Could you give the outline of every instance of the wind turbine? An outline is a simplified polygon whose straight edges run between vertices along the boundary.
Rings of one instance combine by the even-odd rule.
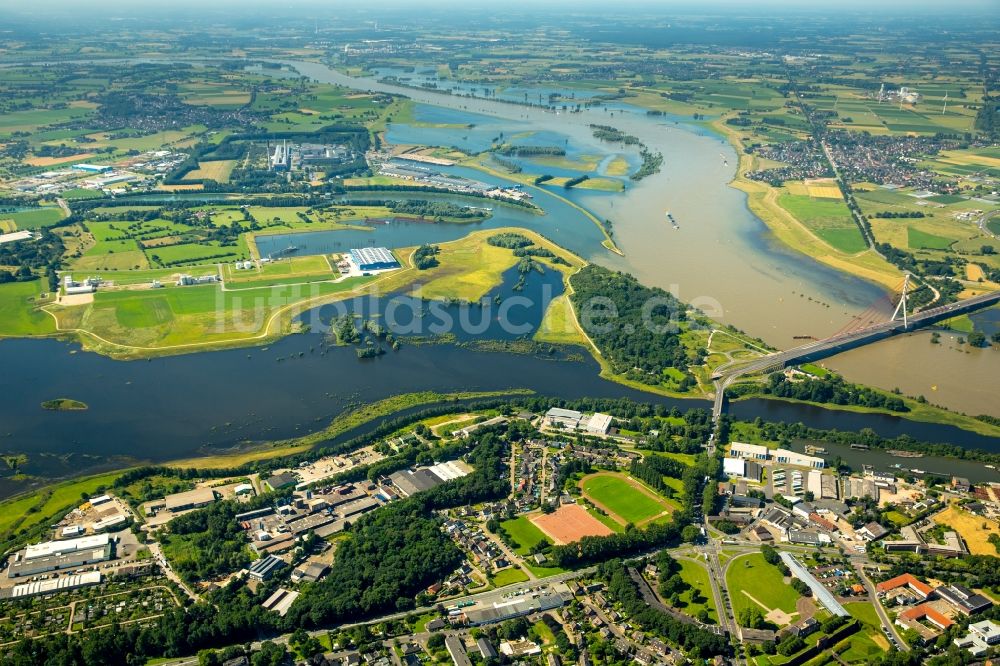
[[[946,113],[948,100],[948,92],[947,90],[943,100],[944,102],[943,108],[941,114],[943,115]]]

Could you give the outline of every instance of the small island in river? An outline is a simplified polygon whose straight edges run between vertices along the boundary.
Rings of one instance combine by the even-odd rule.
[[[58,398],[51,400],[45,401],[41,403],[41,407],[46,410],[55,411],[82,411],[88,409],[88,405],[80,401],[67,398]]]

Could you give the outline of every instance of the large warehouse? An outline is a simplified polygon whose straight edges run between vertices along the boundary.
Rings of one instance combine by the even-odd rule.
[[[8,571],[8,577],[13,578],[78,567],[105,561],[111,559],[112,543],[109,535],[106,533],[74,539],[46,542],[29,546],[15,554],[11,561]]]
[[[362,271],[381,270],[400,268],[400,265],[391,251],[384,247],[368,247],[370,248],[351,249],[349,254],[352,262]]]

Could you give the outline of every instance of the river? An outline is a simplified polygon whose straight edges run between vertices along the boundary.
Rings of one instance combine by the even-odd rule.
[[[0,343],[0,451],[28,454],[22,472],[42,477],[62,476],[143,461],[163,461],[223,450],[245,443],[284,438],[321,429],[347,406],[412,391],[502,390],[521,387],[557,397],[623,397],[685,408],[710,406],[708,402],[672,400],[602,380],[593,358],[550,360],[528,355],[481,351],[453,344],[409,345],[378,359],[359,360],[351,347],[327,347],[319,332],[291,336],[264,347],[125,362],[79,351],[79,346],[52,340],[5,340]],[[548,212],[543,217],[508,206],[496,206],[491,220],[463,225],[414,223],[382,225],[366,230],[296,235],[296,242],[324,252],[367,240],[397,246],[459,238],[472,229],[516,224],[538,230],[589,260],[636,274],[642,281],[666,288],[718,318],[785,347],[796,334],[824,335],[882,295],[880,288],[831,270],[772,241],[765,227],[747,210],[743,194],[726,186],[736,157],[724,142],[700,128],[620,109],[557,116],[537,109],[403,89],[348,78],[321,65],[300,64],[306,75],[332,82],[391,90],[447,106],[459,120],[470,110],[500,119],[491,125],[476,115],[476,126],[487,132],[549,132],[537,141],[562,137],[575,152],[610,152],[592,137],[588,125],[614,112],[614,123],[666,155],[665,170],[618,194],[570,191],[571,199],[615,220],[615,238],[627,255],[621,258],[601,247],[601,230],[566,203],[539,193],[535,199]],[[748,400],[730,405],[734,417],[787,421],[843,430],[870,428],[888,437],[906,433],[918,439],[1000,451],[1000,441],[950,427],[924,424],[886,415],[850,413],[776,401]],[[830,360],[831,366],[854,354],[872,354],[858,363],[874,385],[902,377],[900,358],[890,356],[903,347],[916,383],[932,381],[927,359],[943,357],[955,368],[967,367],[979,388],[995,386],[995,369],[973,376],[972,368],[991,368],[997,355],[958,352],[949,344],[933,345],[918,335],[880,343]],[[88,403],[87,412],[42,411],[41,401],[68,396]],[[988,390],[965,405],[965,411],[997,413],[997,405]],[[393,125],[389,139],[420,138],[428,128]],[[531,274],[527,289],[550,286],[554,295],[562,289],[557,279]],[[22,486],[0,471],[0,497]],[[452,172],[492,183],[496,177],[457,167]],[[515,337],[488,324],[484,335],[498,340]],[[671,209],[682,227],[675,231],[664,220],[663,209]],[[542,309],[523,311],[523,323],[536,325]],[[310,323],[330,318],[333,307],[310,313]],[[383,305],[360,304],[357,309],[385,315]],[[511,297],[509,275],[500,296]],[[948,404],[942,391],[930,400]]]
[[[287,62],[309,78],[354,88],[402,94],[424,105],[475,114],[463,120],[474,124],[473,136],[515,135],[528,130],[563,139],[578,152],[605,152],[618,150],[594,140],[589,124],[607,124],[622,129],[664,155],[663,169],[618,195],[572,189],[569,198],[614,223],[615,240],[626,256],[620,257],[598,247],[580,254],[590,261],[632,273],[643,282],[667,289],[724,323],[731,324],[782,349],[797,345],[796,336],[826,337],[848,324],[852,317],[881,301],[880,314],[887,319],[891,311],[883,288],[835,270],[785,247],[747,207],[745,194],[729,186],[738,157],[725,139],[684,118],[648,116],[643,110],[619,103],[575,113],[556,113],[495,99],[473,98],[383,83],[373,78],[353,78],[319,63]],[[845,374],[849,379],[914,395],[926,395],[934,403],[971,414],[1000,415],[1000,400],[995,399],[996,377],[1000,377],[1000,352],[989,350],[967,354],[950,351],[946,345],[916,344],[905,339],[888,339],[829,359],[826,365]],[[391,126],[388,139],[402,142],[455,145],[469,130]],[[517,90],[508,95],[513,102],[525,93],[531,102],[553,90]],[[428,116],[427,121],[462,123],[463,116],[454,113],[449,116]],[[669,208],[681,227],[675,231],[663,217]],[[463,92],[482,92],[480,87],[447,82]],[[566,223],[557,215],[546,221],[556,228]],[[431,81],[430,77],[413,76],[415,85]]]

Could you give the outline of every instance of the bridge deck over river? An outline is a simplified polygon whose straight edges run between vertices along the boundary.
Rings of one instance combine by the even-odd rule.
[[[717,422],[723,411],[725,391],[734,381],[746,375],[762,373],[774,369],[779,369],[793,363],[818,360],[895,335],[899,333],[924,327],[955,316],[987,307],[1000,301],[1000,292],[991,292],[953,303],[926,310],[909,316],[906,322],[902,320],[892,320],[855,331],[834,336],[824,340],[813,342],[785,351],[769,354],[730,371],[713,376],[716,388],[713,418]]]

